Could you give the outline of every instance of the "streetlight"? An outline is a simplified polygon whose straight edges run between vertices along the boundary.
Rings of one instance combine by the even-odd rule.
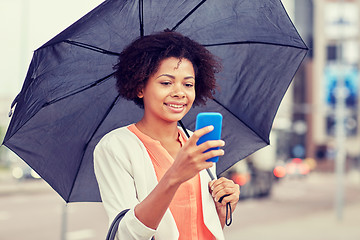
[[[335,202],[336,214],[338,221],[342,220],[343,216],[344,196],[344,175],[346,155],[345,143],[346,139],[344,126],[345,120],[346,109],[346,105],[345,101],[348,94],[345,84],[344,68],[343,51],[342,53],[344,39],[342,33],[340,32],[338,37],[337,44],[337,65],[340,69],[337,81],[337,85],[335,91],[336,102],[335,109],[335,128],[336,150],[335,164],[336,182],[336,189]],[[344,16],[343,7],[343,0],[339,0],[339,8],[341,20]]]

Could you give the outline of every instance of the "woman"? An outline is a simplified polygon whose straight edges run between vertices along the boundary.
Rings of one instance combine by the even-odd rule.
[[[204,104],[207,98],[211,98],[215,88],[215,74],[220,68],[213,56],[201,45],[177,33],[167,31],[137,39],[120,54],[119,63],[115,66],[118,90],[121,96],[134,102],[144,109],[144,115],[139,122],[113,131],[104,136],[95,148],[94,155],[95,172],[98,182],[103,203],[111,222],[121,210],[130,209],[120,223],[117,234],[118,239],[150,239],[154,236],[156,240],[189,239],[224,239],[222,229],[225,223],[226,204],[230,203],[234,211],[240,194],[239,186],[224,178],[211,181],[205,169],[209,168],[215,172],[215,163],[205,161],[213,156],[221,156],[225,153],[222,149],[205,152],[208,148],[221,147],[225,144],[223,140],[209,141],[197,146],[196,143],[199,137],[213,130],[211,126],[195,131],[188,140],[177,125],[194,104]],[[220,204],[218,201],[223,195],[227,195]]]

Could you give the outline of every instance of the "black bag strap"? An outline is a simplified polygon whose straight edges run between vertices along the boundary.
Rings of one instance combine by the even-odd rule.
[[[124,216],[129,210],[130,209],[126,209],[122,211],[115,217],[115,218],[112,223],[108,231],[106,238],[106,240],[115,240],[116,233],[118,229],[119,224],[122,219]],[[154,237],[151,239],[154,240]]]
[[[115,217],[115,218],[112,223],[108,231],[107,235],[106,240],[115,240],[115,236],[120,222],[124,216],[129,210],[130,209],[126,209],[122,211]]]

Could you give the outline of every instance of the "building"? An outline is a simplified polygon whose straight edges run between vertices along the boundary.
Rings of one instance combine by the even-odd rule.
[[[360,118],[359,103],[360,82],[359,78],[360,34],[359,20],[360,0],[282,0],[283,3],[301,36],[310,49],[295,77],[290,89],[284,99],[274,123],[274,130],[277,136],[278,156],[305,158],[314,158],[318,164],[318,170],[333,171],[337,152],[342,151],[349,167],[357,163],[359,168],[360,148],[360,134],[358,124]],[[340,79],[343,85],[343,100],[339,102],[337,93]],[[337,126],[337,122],[343,122]]]
[[[309,119],[309,123],[311,126],[310,143],[313,147],[309,153],[310,155],[331,163],[335,158],[336,151],[340,151],[343,145],[348,166],[357,161],[360,155],[360,137],[358,124],[359,118],[359,76],[358,72],[359,66],[360,41],[359,34],[359,23],[360,1],[356,0],[314,0],[314,58],[312,66],[312,87],[311,98],[313,107]],[[339,125],[337,130],[336,122],[344,123]]]

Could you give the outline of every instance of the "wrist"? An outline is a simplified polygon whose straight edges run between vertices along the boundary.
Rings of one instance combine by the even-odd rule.
[[[181,182],[172,171],[171,168],[164,174],[164,175],[162,179],[167,185],[167,187],[171,189],[173,188],[177,189],[181,184]]]

